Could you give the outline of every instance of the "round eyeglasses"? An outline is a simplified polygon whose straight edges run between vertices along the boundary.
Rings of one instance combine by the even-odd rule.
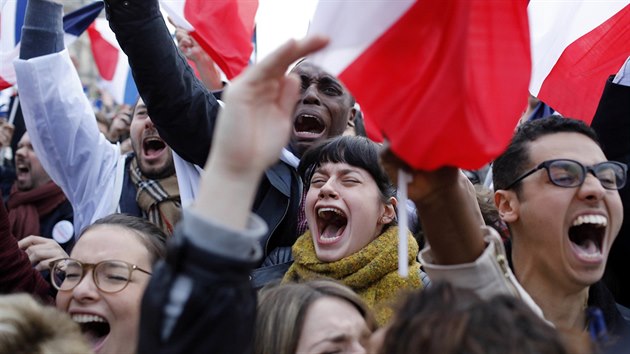
[[[508,190],[527,177],[541,169],[546,169],[549,179],[554,185],[561,187],[569,188],[581,186],[585,180],[587,172],[592,173],[600,182],[605,189],[613,190],[617,190],[624,187],[627,179],[627,165],[616,161],[609,161],[603,162],[590,166],[584,166],[579,162],[568,159],[555,159],[545,161],[541,163],[536,167],[523,174],[503,189]]]
[[[123,261],[115,260],[106,260],[95,264],[85,263],[69,258],[52,261],[50,264],[51,274],[51,280],[54,287],[60,291],[68,291],[74,289],[81,281],[87,272],[92,269],[92,277],[97,288],[106,293],[114,293],[122,291],[129,284],[131,277],[133,271],[137,270],[149,275],[151,275],[151,273],[136,266]]]

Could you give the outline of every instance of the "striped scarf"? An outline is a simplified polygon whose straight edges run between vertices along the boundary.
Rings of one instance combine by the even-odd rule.
[[[166,178],[155,180],[149,179],[142,175],[136,159],[134,158],[130,165],[130,177],[137,189],[136,200],[145,217],[150,221],[162,229],[168,235],[172,235],[175,224],[180,220],[181,214],[181,204],[176,174],[174,174]]]

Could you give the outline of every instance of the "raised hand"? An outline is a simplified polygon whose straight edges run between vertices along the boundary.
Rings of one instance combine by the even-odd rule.
[[[266,168],[278,161],[282,149],[288,142],[292,125],[292,113],[299,94],[300,79],[293,75],[285,75],[289,65],[300,58],[324,47],[329,41],[322,37],[313,37],[299,41],[291,40],[279,48],[258,64],[247,69],[230,85],[224,93],[225,108],[219,114],[209,158],[207,162],[196,202],[193,207],[197,212],[234,228],[241,229],[245,227],[249,213],[261,176]]]

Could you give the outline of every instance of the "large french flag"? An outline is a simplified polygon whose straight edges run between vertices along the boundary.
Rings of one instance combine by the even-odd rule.
[[[19,44],[21,36],[21,29],[23,25],[26,10],[27,0],[0,0],[0,90],[13,86],[16,82],[15,73],[12,62],[19,56]],[[104,5],[103,1],[98,1],[85,6],[64,16],[63,23],[65,34],[65,45],[68,46],[81,35],[100,13]]]
[[[175,24],[187,30],[191,35],[210,56],[230,80],[239,74],[248,64],[253,48],[252,38],[254,31],[254,22],[258,4],[258,0],[181,0],[177,1],[169,0],[160,0],[162,7]]]
[[[127,57],[121,49],[115,37],[108,24],[107,20],[99,18],[87,29],[91,44],[91,48],[96,66],[101,77],[99,85],[113,97],[116,103],[133,105],[138,97],[138,92],[130,70]]]
[[[340,78],[355,96],[372,130],[368,133],[372,136],[382,133],[395,153],[413,167],[429,170],[448,165],[471,169],[479,168],[503,151],[527,102],[531,63],[526,0],[497,1],[493,0],[401,0],[395,1],[376,0],[372,1],[320,1],[308,32],[328,34],[332,41],[326,50],[313,56],[312,60]]]
[[[533,69],[530,91],[532,95],[537,97],[563,115],[583,120],[589,124],[592,119],[608,76],[617,72],[630,53],[630,0],[588,1],[553,1],[531,0],[528,8],[529,12],[532,47]]]

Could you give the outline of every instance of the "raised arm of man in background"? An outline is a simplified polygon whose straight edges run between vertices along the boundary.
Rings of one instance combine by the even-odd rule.
[[[268,166],[274,163],[289,138],[292,123],[291,114],[298,92],[299,82],[297,77],[284,75],[287,66],[296,59],[324,46],[327,41],[321,37],[301,41],[290,41],[257,65],[245,71],[224,93],[226,108],[218,118],[216,139],[205,169],[199,194],[192,207],[184,211],[184,217],[176,232],[165,264],[156,268],[143,300],[139,353],[206,353],[210,351],[218,353],[253,353],[253,346],[256,305],[256,296],[249,280],[249,274],[263,254],[258,239],[265,234],[265,225],[261,219],[250,211],[256,194],[257,183]]]

